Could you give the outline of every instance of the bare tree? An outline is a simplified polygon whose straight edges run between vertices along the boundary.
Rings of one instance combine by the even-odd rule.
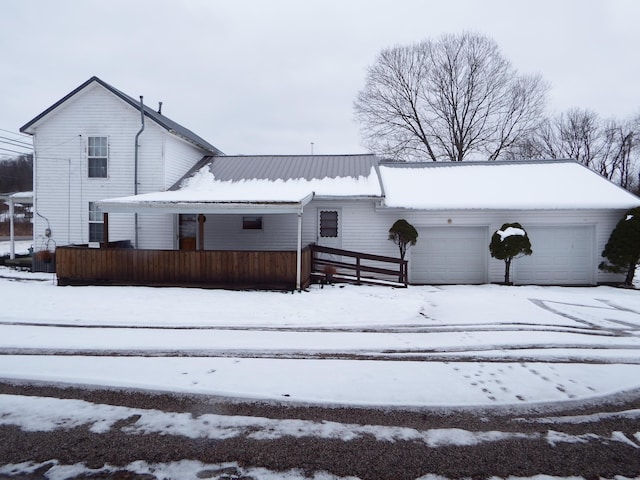
[[[409,46],[399,46],[383,50],[368,71],[365,84],[354,104],[355,115],[361,127],[365,144],[373,151],[401,160],[440,160],[461,161],[471,156],[494,160],[537,128],[543,112],[546,100],[547,85],[538,75],[520,76],[502,55],[496,43],[487,37],[471,33],[447,35],[436,41],[429,40]]]
[[[637,126],[632,121],[626,122],[620,122],[611,120],[602,126],[602,131],[603,147],[601,153],[601,157],[597,165],[597,171],[602,175],[617,182],[622,188],[631,189],[635,185],[638,155]]]
[[[561,114],[557,121],[557,128],[560,145],[560,153],[566,158],[576,159],[581,163],[588,167],[593,168],[603,146],[601,142],[599,120],[598,115],[593,111],[577,109],[571,109],[567,113]]]
[[[515,159],[541,158],[548,159],[574,159],[628,190],[632,190],[638,185],[637,178],[640,161],[640,147],[639,136],[640,118],[622,122],[615,120],[601,121],[595,112],[582,109],[571,109],[551,119],[543,120],[537,131],[509,149],[509,155]]]

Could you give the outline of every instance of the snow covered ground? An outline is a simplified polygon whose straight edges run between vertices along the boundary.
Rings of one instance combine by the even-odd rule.
[[[16,254],[27,254],[29,249],[33,244],[33,240],[16,240],[14,246]],[[10,254],[10,241],[0,241],[0,257],[5,256]]]
[[[617,288],[506,287],[497,285],[395,288],[363,286],[312,286],[307,292],[293,293],[133,287],[58,287],[52,274],[21,272],[0,266],[0,378],[156,390],[318,404],[422,407],[511,408],[596,400],[640,388],[640,292]],[[210,439],[244,435],[267,439],[290,437],[350,439],[372,435],[378,442],[417,441],[429,446],[472,445],[534,436],[552,446],[564,442],[601,442],[640,449],[640,433],[573,436],[551,430],[538,434],[527,431],[480,431],[446,428],[423,430],[400,427],[205,414],[197,416],[185,413],[120,407],[75,400],[2,394],[0,398],[0,424],[40,432],[86,426],[97,435],[114,429],[115,423],[134,418],[127,428],[135,435],[154,434]],[[205,471],[209,478],[223,478],[229,471],[252,478],[325,479],[354,478],[300,470],[278,472],[232,463],[209,465],[190,460],[156,464],[140,460],[124,467],[105,465],[97,469],[82,463],[71,465],[50,460],[46,478],[53,479],[123,470],[172,478],[191,478]],[[0,461],[0,475],[28,475],[45,467],[39,461],[4,465]],[[582,417],[557,419],[550,414],[548,424],[586,421]],[[609,415],[640,419],[640,410],[630,410]],[[424,479],[443,478],[428,474]]]
[[[119,287],[56,287],[54,275],[0,270],[3,304],[0,319],[0,377],[173,391],[328,404],[423,406],[468,406],[525,404],[589,399],[640,388],[640,296],[637,291],[604,287],[587,288],[478,286],[414,287],[404,289],[364,286],[313,286],[305,293],[253,292],[171,288]]]

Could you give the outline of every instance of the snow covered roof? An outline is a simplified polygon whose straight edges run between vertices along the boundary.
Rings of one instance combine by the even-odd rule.
[[[575,161],[418,163],[380,162],[373,155],[338,155],[334,156],[221,156],[205,157],[184,178],[168,191],[105,200],[99,203],[106,212],[151,210],[176,213],[188,211],[202,213],[244,212],[281,213],[297,211],[313,198],[377,198],[383,200],[384,207],[435,210],[478,209],[509,210],[608,209],[627,209],[640,205],[640,199]]]
[[[118,211],[150,209],[175,212],[195,209],[200,213],[228,211],[266,212],[270,210],[282,212],[303,206],[314,197],[381,197],[382,190],[374,157],[370,155],[339,155],[335,156],[319,156],[277,157],[271,156],[205,157],[196,170],[168,191],[105,200],[99,203],[105,211]]]
[[[627,209],[640,205],[640,199],[573,160],[525,162],[490,162],[414,163],[382,162],[379,168],[385,191],[385,207],[438,210],[453,209],[516,209],[533,210],[556,209]]]
[[[22,192],[4,193],[0,194],[0,200],[12,200],[24,203],[33,203],[33,191],[25,191],[27,192]]]

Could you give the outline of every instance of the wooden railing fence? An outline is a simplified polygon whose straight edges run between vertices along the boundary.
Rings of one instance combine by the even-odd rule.
[[[332,272],[329,276],[344,281],[353,282],[357,284],[366,283],[390,285],[401,285],[406,287],[408,283],[408,261],[397,258],[370,254],[315,245],[311,245],[311,276],[321,281],[327,281],[327,272]]]

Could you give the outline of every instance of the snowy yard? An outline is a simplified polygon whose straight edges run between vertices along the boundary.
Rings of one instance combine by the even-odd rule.
[[[328,404],[443,406],[519,405],[596,398],[640,387],[640,296],[637,291],[602,287],[593,288],[466,286],[392,288],[363,286],[313,286],[305,293],[249,292],[171,288],[119,287],[56,287],[53,275],[24,273],[2,268],[0,282],[4,301],[0,321],[0,377],[136,388]]]
[[[307,292],[295,293],[135,287],[58,287],[52,274],[20,272],[0,266],[0,379],[102,386],[333,406],[484,409],[488,407],[517,412],[520,407],[544,411],[544,406],[575,405],[619,397],[640,388],[640,293],[634,290],[599,287],[590,288],[475,286],[415,286],[404,289],[364,286],[312,286]],[[350,443],[373,437],[382,450],[393,444],[422,444],[428,449],[481,446],[523,441],[553,446],[580,444],[586,448],[639,449],[640,431],[574,434],[556,431],[563,425],[625,417],[634,425],[640,415],[637,409],[564,418],[538,417],[539,428],[522,425],[498,431],[451,428],[420,429],[397,426],[210,414],[196,415],[184,412],[125,407],[62,398],[0,394],[0,428],[18,427],[22,432],[53,432],[85,428],[99,436],[114,434],[224,442],[237,438],[277,442],[289,438]],[[231,462],[214,464],[185,459],[161,464],[136,461],[127,465],[92,467],[84,463],[62,462],[53,457],[49,462],[0,463],[0,475],[26,475],[45,469],[49,479],[123,471],[159,475],[164,478],[226,478],[224,471],[262,480],[279,478],[341,480],[347,478],[309,469],[278,471]],[[444,478],[427,474],[420,479]]]

